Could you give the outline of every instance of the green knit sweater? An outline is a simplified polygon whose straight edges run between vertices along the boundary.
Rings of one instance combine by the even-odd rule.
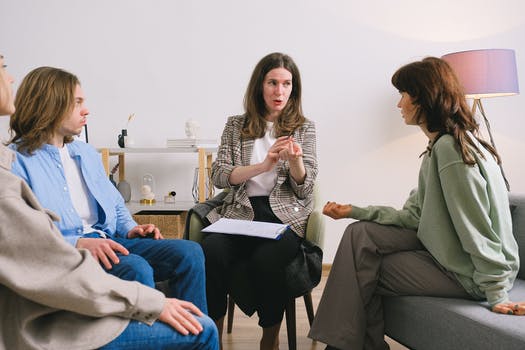
[[[486,298],[490,306],[508,301],[507,291],[512,287],[519,268],[518,248],[512,232],[512,225],[507,192],[500,169],[491,154],[478,144],[484,154],[484,158],[473,151],[477,164],[472,167],[464,163],[454,138],[449,135],[443,135],[432,146],[430,155],[426,152],[421,165],[417,189],[412,191],[402,210],[381,206],[371,206],[364,208],[353,206],[349,217],[360,220],[365,220],[417,230],[417,236],[436,260],[448,270],[454,272],[460,282],[469,294],[476,298]]]

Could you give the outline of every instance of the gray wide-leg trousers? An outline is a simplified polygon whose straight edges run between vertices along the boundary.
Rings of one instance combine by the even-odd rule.
[[[342,350],[377,349],[389,349],[388,344],[384,340],[384,327],[381,295],[418,295],[448,297],[471,298],[453,275],[437,263],[417,238],[415,231],[392,226],[382,225],[370,222],[360,221],[349,225],[345,231],[340,243],[310,332],[309,337]]]

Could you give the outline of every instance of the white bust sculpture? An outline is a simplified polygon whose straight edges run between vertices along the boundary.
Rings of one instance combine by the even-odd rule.
[[[185,124],[185,133],[188,138],[197,138],[197,136],[200,126],[198,122],[192,119],[188,119]]]
[[[144,200],[150,201],[154,201],[155,197],[155,188],[154,179],[152,174],[145,174],[143,177],[142,182],[141,193],[142,197],[140,197]]]
[[[147,185],[143,185],[141,188],[141,192],[142,196],[143,199],[152,200],[155,198],[155,194],[152,191],[151,186]]]

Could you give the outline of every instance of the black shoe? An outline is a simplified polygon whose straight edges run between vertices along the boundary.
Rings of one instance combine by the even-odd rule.
[[[339,350],[338,348],[328,345],[327,345],[325,349],[326,350]]]

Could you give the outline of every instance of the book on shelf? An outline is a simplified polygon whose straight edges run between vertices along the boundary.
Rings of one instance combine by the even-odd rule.
[[[285,232],[289,225],[284,224],[272,223],[256,221],[222,218],[216,222],[201,230],[204,232],[212,232],[228,234],[251,236],[272,239],[280,239],[281,235]]]
[[[179,139],[167,139],[167,147],[176,147],[199,148],[214,148],[218,147],[218,143],[216,139],[210,139],[184,138]]]

